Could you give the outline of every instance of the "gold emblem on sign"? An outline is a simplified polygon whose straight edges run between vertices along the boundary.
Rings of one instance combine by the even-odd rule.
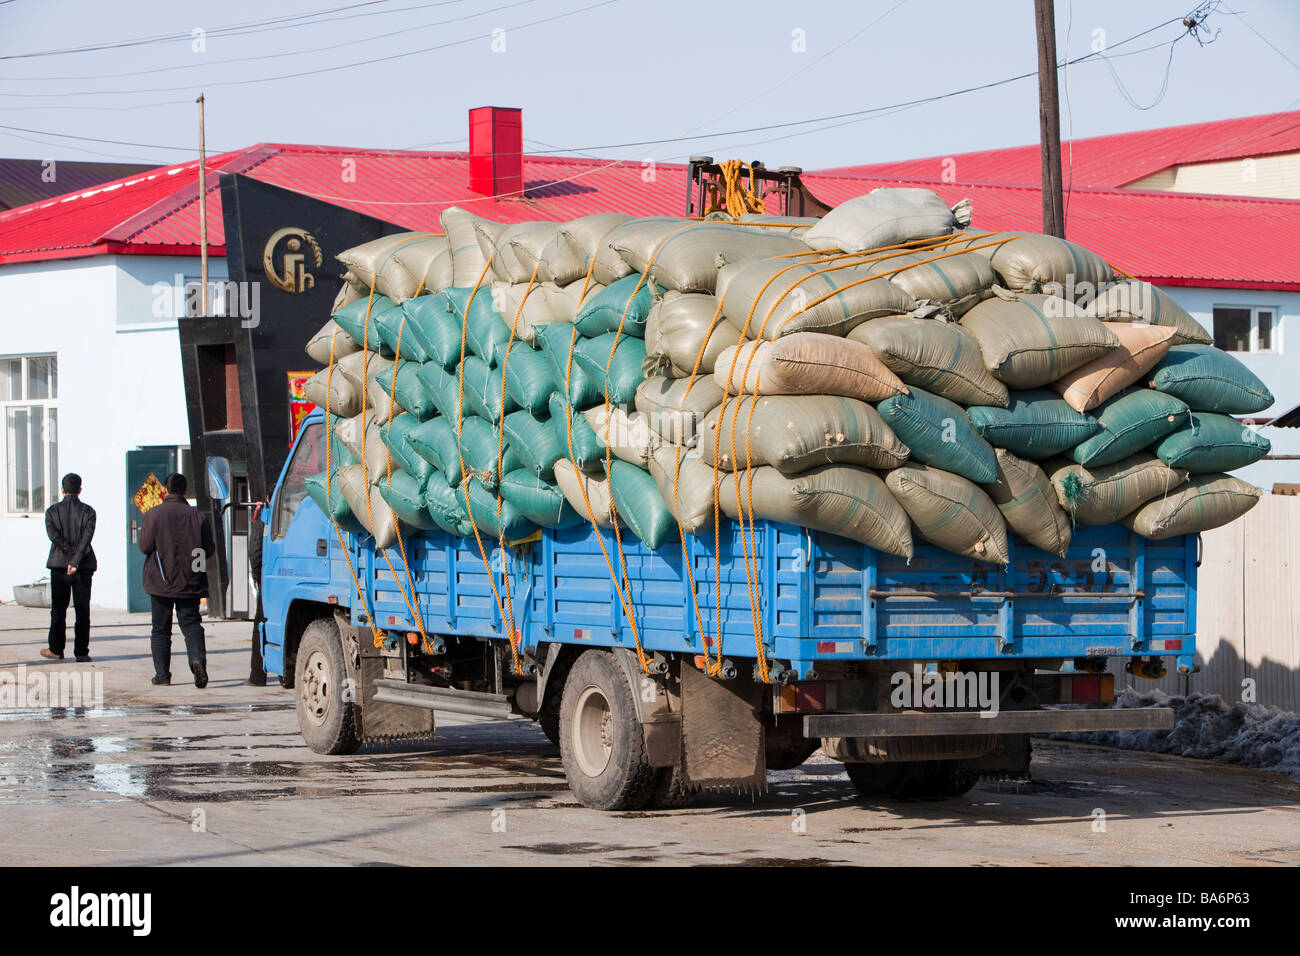
[[[295,227],[284,227],[272,234],[265,245],[263,257],[264,272],[271,283],[283,292],[294,294],[308,291],[314,288],[314,277],[310,269],[319,269],[323,263],[323,256],[320,246],[311,234],[303,229]]]
[[[164,487],[155,474],[150,473],[148,477],[135,493],[132,500],[139,511],[143,514],[162,502]]]

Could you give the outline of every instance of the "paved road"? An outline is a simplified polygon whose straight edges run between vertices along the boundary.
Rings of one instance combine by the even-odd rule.
[[[93,664],[39,663],[41,614],[0,606],[0,674],[54,669],[102,672],[106,705],[98,717],[45,709],[0,713],[0,813],[5,821],[0,864],[523,864],[592,865],[781,863],[1094,865],[1098,864],[1273,865],[1300,864],[1300,785],[1282,776],[1204,762],[1052,742],[1036,743],[1033,783],[981,785],[962,798],[937,803],[862,802],[838,764],[818,757],[796,771],[773,774],[764,797],[713,796],[682,810],[602,814],[580,807],[567,791],[557,750],[529,723],[445,719],[434,746],[374,749],[345,759],[316,756],[300,744],[289,690],[246,688],[248,625],[209,624],[211,685],[203,692],[184,682],[157,689],[148,684],[148,625],[143,615],[100,614],[92,644]],[[1104,811],[1105,831],[1097,830],[1095,811]]]

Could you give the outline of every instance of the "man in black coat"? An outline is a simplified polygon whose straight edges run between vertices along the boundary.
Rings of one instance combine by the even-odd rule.
[[[199,601],[208,595],[207,562],[216,552],[214,538],[207,518],[185,500],[187,481],[182,474],[172,474],[166,478],[164,500],[145,514],[138,541],[140,549],[146,556],[143,573],[143,587],[152,599],[152,623],[151,646],[155,670],[154,685],[170,684],[171,633],[173,610],[185,640],[188,659],[196,688],[207,686],[205,634],[201,622]]]
[[[66,614],[70,597],[75,611],[74,640],[74,655],[78,662],[89,662],[90,601],[92,576],[97,567],[97,560],[91,544],[96,524],[95,510],[81,502],[79,496],[82,485],[81,477],[71,473],[64,476],[61,483],[64,498],[45,511],[46,533],[51,543],[47,564],[51,577],[51,620],[48,638],[48,648],[40,650],[41,656],[51,659],[63,659],[66,643]]]

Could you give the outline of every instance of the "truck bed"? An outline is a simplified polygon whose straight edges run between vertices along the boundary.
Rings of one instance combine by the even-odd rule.
[[[759,520],[748,562],[737,525],[727,521],[716,556],[711,532],[652,551],[625,532],[623,550],[640,640],[646,650],[698,654],[715,647],[721,594],[722,655],[738,660],[756,657],[751,592],[757,597],[765,653],[802,676],[825,660],[1058,659],[1169,655],[1190,666],[1194,653],[1197,546],[1195,535],[1151,542],[1119,525],[1077,528],[1067,558],[1047,554],[1013,537],[1011,562],[1005,569],[960,557],[919,540],[910,561],[822,532]],[[510,604],[523,648],[551,642],[633,647],[633,635],[599,542],[617,571],[618,552],[612,531],[580,528],[542,532],[537,539],[507,550]],[[361,602],[336,534],[313,501],[301,504],[264,575],[268,601],[281,608],[298,599],[349,607],[352,621],[404,633],[417,629],[397,581],[409,590],[398,547],[387,550],[398,581],[369,536],[344,535],[365,599]],[[503,638],[507,635],[491,585],[506,602],[502,555],[494,540],[485,539],[490,573],[474,541],[431,530],[407,538],[406,552],[425,630],[433,634]],[[268,668],[276,672],[283,623],[267,621]],[[685,561],[692,570],[696,599],[693,603]],[[317,556],[323,538],[327,556]]]

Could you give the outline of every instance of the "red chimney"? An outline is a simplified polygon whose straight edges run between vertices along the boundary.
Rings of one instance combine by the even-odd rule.
[[[524,186],[523,171],[522,109],[487,106],[471,109],[469,113],[469,188],[480,194],[498,196],[509,195],[522,196]]]

